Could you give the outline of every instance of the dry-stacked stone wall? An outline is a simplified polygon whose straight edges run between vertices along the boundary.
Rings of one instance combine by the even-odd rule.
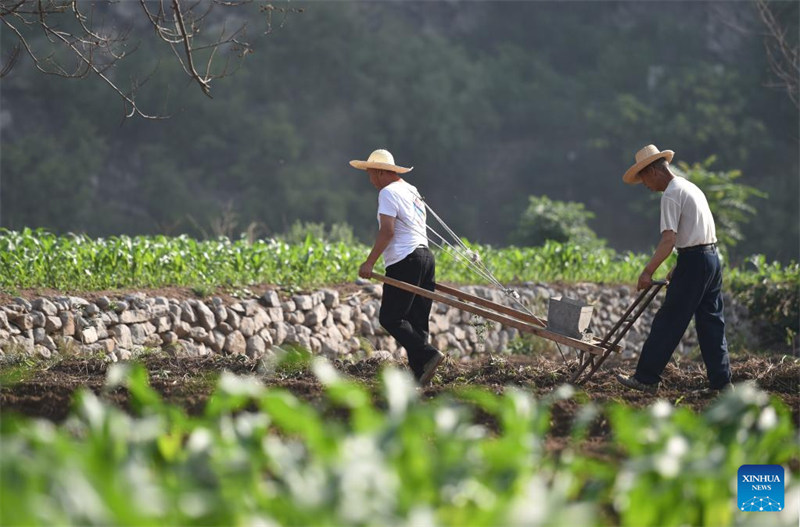
[[[291,294],[277,290],[268,291],[260,297],[226,302],[218,297],[207,299],[174,299],[137,293],[118,297],[102,296],[91,301],[77,296],[40,297],[33,300],[18,298],[0,308],[0,354],[24,353],[33,356],[47,357],[64,352],[94,354],[101,353],[112,361],[125,360],[148,349],[161,348],[180,356],[201,356],[211,354],[244,355],[256,357],[273,352],[273,347],[294,344],[329,357],[359,358],[375,350],[384,350],[400,358],[403,352],[378,323],[382,286],[368,283],[355,291],[344,292],[334,289],[323,289],[305,294]],[[456,357],[468,357],[478,353],[505,351],[521,336],[518,331],[435,302],[430,321],[431,338],[435,346]],[[518,289],[519,300],[540,315],[546,316],[548,298],[558,295],[580,299],[595,306],[590,330],[596,336],[603,336],[620,317],[637,294],[627,286],[606,286],[594,284],[549,285],[528,284]],[[662,292],[636,323],[623,342],[625,356],[635,356],[647,335],[654,314],[663,296]],[[726,314],[729,336],[747,331],[747,312],[726,297]],[[499,303],[515,306],[502,292],[484,286],[465,286],[463,290]],[[686,353],[697,346],[696,333],[691,329],[685,335],[677,351]]]

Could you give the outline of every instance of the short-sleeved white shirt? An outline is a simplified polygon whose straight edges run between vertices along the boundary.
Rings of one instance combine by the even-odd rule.
[[[380,214],[396,218],[394,235],[383,254],[385,266],[389,266],[400,261],[410,254],[421,245],[428,246],[426,230],[426,212],[425,205],[416,188],[402,179],[389,184],[379,192],[378,203],[378,220],[380,226]]]
[[[698,187],[683,177],[675,176],[664,191],[661,198],[661,211],[660,228],[662,233],[667,230],[673,230],[676,234],[676,248],[682,248],[714,243],[717,241],[714,220],[705,196]]]

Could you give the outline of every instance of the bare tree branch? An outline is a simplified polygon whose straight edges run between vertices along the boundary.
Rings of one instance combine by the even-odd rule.
[[[767,34],[764,43],[770,68],[773,73],[779,80],[771,86],[780,89],[784,89],[796,107],[800,108],[800,53],[797,42],[790,43],[786,34],[787,30],[777,19],[765,0],[757,0],[756,4],[758,9],[759,15],[767,30]]]
[[[132,27],[121,31],[113,26],[107,30],[106,15],[114,17],[116,0],[0,0],[0,20],[16,37],[17,42],[0,70],[0,78],[7,76],[20,62],[20,56],[27,56],[37,70],[45,74],[77,79],[93,76],[99,79],[118,95],[124,103],[126,117],[163,118],[140,109],[135,98],[136,91],[146,82],[148,77],[132,78],[126,92],[113,77],[114,67],[138,49],[138,44],[127,50]],[[212,80],[229,75],[238,68],[230,69],[231,59],[242,59],[253,50],[245,40],[247,24],[243,22],[233,31],[229,31],[225,14],[216,14],[215,10],[242,9],[256,0],[168,0],[139,0],[144,19],[151,25],[158,40],[168,45],[183,71],[210,98]],[[272,12],[282,13],[281,28],[291,13],[300,13],[303,9],[275,8],[272,4],[260,5],[259,11],[266,14],[266,34],[272,32]],[[222,29],[214,29],[218,23]]]

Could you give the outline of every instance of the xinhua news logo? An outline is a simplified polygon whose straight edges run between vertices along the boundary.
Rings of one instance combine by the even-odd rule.
[[[785,501],[784,482],[784,468],[779,465],[742,465],[738,470],[738,484],[737,503],[739,510],[747,512],[774,512],[783,510]]]

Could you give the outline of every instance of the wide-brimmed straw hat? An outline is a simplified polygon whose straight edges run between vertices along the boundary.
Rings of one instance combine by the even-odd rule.
[[[623,176],[623,182],[630,184],[634,184],[641,183],[641,177],[639,173],[642,169],[654,161],[660,158],[665,158],[667,162],[671,162],[674,155],[674,151],[668,150],[660,151],[655,145],[650,144],[638,151],[635,155],[635,159],[636,163],[627,170]]]
[[[354,160],[350,161],[351,166],[361,170],[366,170],[370,168],[390,171],[401,174],[409,172],[414,168],[412,167],[408,168],[395,165],[394,159],[391,153],[384,149],[379,149],[372,152],[367,161]]]

